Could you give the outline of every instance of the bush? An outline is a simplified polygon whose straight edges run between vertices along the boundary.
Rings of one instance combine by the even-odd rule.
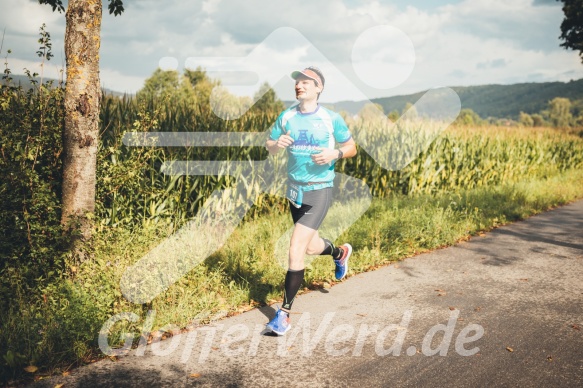
[[[520,112],[519,119],[519,121],[522,126],[529,127],[533,127],[534,125],[534,121],[532,117],[528,113]]]
[[[18,362],[20,354],[32,354],[22,349],[13,350],[19,346],[32,347],[38,336],[30,335],[20,336],[13,331],[9,317],[13,314],[24,319],[37,319],[37,324],[30,323],[30,328],[37,328],[42,319],[32,312],[40,312],[46,297],[44,290],[63,276],[65,270],[63,240],[60,224],[62,129],[64,125],[64,88],[53,87],[51,83],[36,85],[31,75],[34,87],[26,91],[20,87],[11,86],[8,82],[0,87],[0,136],[2,140],[0,148],[0,229],[2,234],[0,241],[0,309],[6,314],[0,325],[0,349],[12,349],[13,355],[4,354],[3,366]]]

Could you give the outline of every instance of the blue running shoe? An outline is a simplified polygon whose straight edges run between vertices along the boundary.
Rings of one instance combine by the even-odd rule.
[[[266,328],[279,335],[284,335],[291,327],[290,319],[288,313],[280,309],[278,309],[275,316],[266,326]]]
[[[346,275],[348,271],[348,261],[351,255],[352,251],[352,246],[347,243],[339,247],[343,252],[341,258],[337,260],[334,260],[335,266],[335,276],[337,280],[343,279]]]

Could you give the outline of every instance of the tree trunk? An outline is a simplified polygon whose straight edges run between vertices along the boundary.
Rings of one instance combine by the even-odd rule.
[[[95,208],[96,164],[99,130],[99,114],[101,95],[99,72],[99,55],[102,12],[102,0],[69,0],[66,15],[65,50],[67,78],[66,82],[65,105],[64,153],[62,199],[62,223],[71,235],[71,248],[76,259],[84,260],[83,242],[89,240],[92,230],[92,216]]]

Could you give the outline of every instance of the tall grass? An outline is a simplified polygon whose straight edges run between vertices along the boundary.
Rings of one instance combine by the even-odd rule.
[[[98,208],[97,215],[102,225],[126,225],[157,221],[171,222],[176,228],[192,218],[205,199],[214,191],[235,184],[233,179],[214,176],[176,176],[161,174],[161,166],[176,160],[239,160],[262,161],[268,158],[267,152],[259,147],[174,147],[140,148],[124,146],[121,141],[124,133],[132,131],[203,132],[266,132],[279,112],[251,111],[238,120],[226,121],[215,116],[208,108],[183,102],[110,98],[105,103],[102,112],[102,143],[99,156]],[[464,127],[452,127],[429,141],[419,139],[428,134],[424,126],[402,124],[388,128],[386,122],[357,120],[349,120],[349,125],[356,138],[362,138],[364,133],[369,144],[386,144],[392,158],[408,158],[411,162],[397,171],[384,170],[361,146],[356,157],[338,162],[336,171],[361,179],[368,184],[374,196],[382,198],[395,193],[410,194],[433,193],[514,182],[525,179],[549,176],[583,166],[583,142],[580,137],[551,129],[527,131],[519,128],[482,127],[478,130]],[[281,208],[281,202],[261,195],[261,202],[252,208],[248,220],[267,213],[275,207]],[[244,176],[247,186],[260,187],[266,178],[259,169]],[[285,175],[283,162],[273,166],[281,177]],[[249,195],[256,196],[258,192],[250,191]],[[274,195],[277,187],[267,193]],[[426,141],[426,147],[416,147]]]
[[[583,167],[583,143],[579,137],[552,129],[537,130],[529,133],[519,127],[507,129],[491,126],[477,128],[467,127],[450,127],[438,136],[405,167],[397,171],[387,171],[362,152],[355,158],[342,162],[340,171],[367,181],[375,197],[383,197],[396,192],[405,194],[432,193],[507,183],[530,178],[549,176],[574,168]],[[394,150],[404,154],[408,151],[407,145],[424,143],[420,136],[424,136],[424,131],[415,127],[396,130],[387,129],[385,123],[356,121],[352,123],[353,130],[357,135],[362,131],[371,137],[371,144],[387,143],[401,145]]]

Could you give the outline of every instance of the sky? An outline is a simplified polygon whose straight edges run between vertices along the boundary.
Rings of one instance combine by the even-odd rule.
[[[124,0],[125,13],[117,17],[108,14],[105,0],[100,57],[102,86],[115,91],[135,93],[158,66],[166,70],[202,67],[214,78],[219,78],[233,94],[253,96],[263,82],[269,82],[283,100],[293,100],[293,81],[288,74],[314,64],[324,72],[326,82],[321,102],[370,99],[418,92],[437,87],[560,81],[583,78],[583,66],[577,52],[560,47],[560,25],[563,19],[561,3],[554,0],[375,0],[313,0],[307,1],[237,0]],[[43,68],[44,77],[58,78],[65,65],[64,48],[65,16],[34,0],[0,0],[0,29],[5,32],[0,57],[15,74],[23,74],[23,67],[40,73],[40,61],[36,54],[39,27],[45,22],[52,39],[53,58]]]

